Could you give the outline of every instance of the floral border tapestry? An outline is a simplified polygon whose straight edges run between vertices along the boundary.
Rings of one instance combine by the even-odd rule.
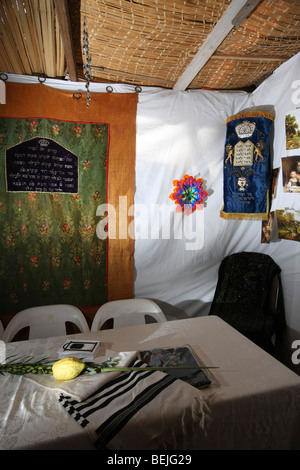
[[[100,240],[96,234],[97,217],[96,212],[98,205],[106,202],[107,165],[109,138],[109,125],[60,121],[49,119],[28,119],[0,118],[0,248],[1,252],[0,273],[1,314],[10,314],[32,306],[62,303],[69,303],[78,307],[98,306],[107,301],[107,249],[106,240]]]

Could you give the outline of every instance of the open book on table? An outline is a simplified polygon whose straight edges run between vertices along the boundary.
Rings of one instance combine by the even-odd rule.
[[[209,386],[212,382],[209,376],[210,375],[208,370],[199,369],[199,366],[205,366],[200,361],[191,347],[187,345],[186,346],[171,348],[160,348],[142,351],[139,351],[139,356],[142,361],[153,367],[175,366],[181,369],[166,369],[165,372],[170,375],[186,382],[198,388]],[[187,366],[190,367],[195,365],[196,369],[185,369],[181,367]]]

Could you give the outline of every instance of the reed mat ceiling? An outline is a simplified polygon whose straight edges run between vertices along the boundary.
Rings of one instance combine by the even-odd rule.
[[[207,88],[212,89],[254,89],[281,64],[300,51],[300,0],[222,0],[8,0],[0,0],[0,78],[6,73],[42,76],[77,81],[84,80],[83,64],[87,61],[82,49],[84,20],[88,33],[89,52],[91,57],[92,75],[91,82],[112,83],[126,83],[138,86],[156,86],[178,90]]]

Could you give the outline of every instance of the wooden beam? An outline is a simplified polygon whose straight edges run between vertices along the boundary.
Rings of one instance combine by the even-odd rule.
[[[248,0],[233,19],[232,21],[232,25],[235,26],[240,26],[241,23],[249,16],[262,0]]]
[[[222,42],[234,27],[242,22],[262,0],[232,0],[232,1],[225,11],[221,18],[207,37],[198,51],[192,60],[176,83],[173,88],[175,90],[185,90],[218,48]]]
[[[240,55],[235,55],[219,54],[215,54],[209,59],[212,60],[231,60],[236,61],[257,62],[281,62],[286,61],[290,58],[286,56],[285,57],[281,56],[280,57],[276,56],[272,57],[268,56],[262,56],[256,55],[258,56]]]
[[[54,0],[55,4],[55,8],[58,18],[61,33],[64,46],[67,65],[69,76],[71,81],[77,81],[78,79],[76,68],[76,64],[74,47],[72,37],[71,25],[70,20],[67,0]]]

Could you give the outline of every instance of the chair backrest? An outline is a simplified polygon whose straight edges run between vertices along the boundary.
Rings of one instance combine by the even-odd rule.
[[[220,265],[218,280],[209,315],[217,315],[243,334],[269,352],[273,352],[274,335],[279,339],[285,327],[285,317],[283,293],[280,276],[281,269],[270,256],[262,253],[250,252],[242,252],[229,255],[223,259]]]
[[[1,340],[3,335],[4,329],[4,328],[2,323],[0,320],[0,338]]]
[[[168,321],[162,311],[156,303],[148,299],[126,299],[122,300],[110,301],[101,306],[96,313],[92,323],[91,331],[100,330],[104,323],[113,318],[113,328],[118,328],[128,326],[138,325],[147,323],[147,318],[151,317],[153,319],[157,322]]]
[[[11,319],[4,331],[2,338],[3,341],[7,342],[11,341],[20,330],[29,326],[29,339],[44,338],[54,336],[61,336],[66,334],[66,321],[74,324],[79,328],[80,332],[85,332],[90,331],[86,320],[82,312],[74,306],[65,304],[57,304],[55,305],[51,305],[29,308],[19,312]]]

